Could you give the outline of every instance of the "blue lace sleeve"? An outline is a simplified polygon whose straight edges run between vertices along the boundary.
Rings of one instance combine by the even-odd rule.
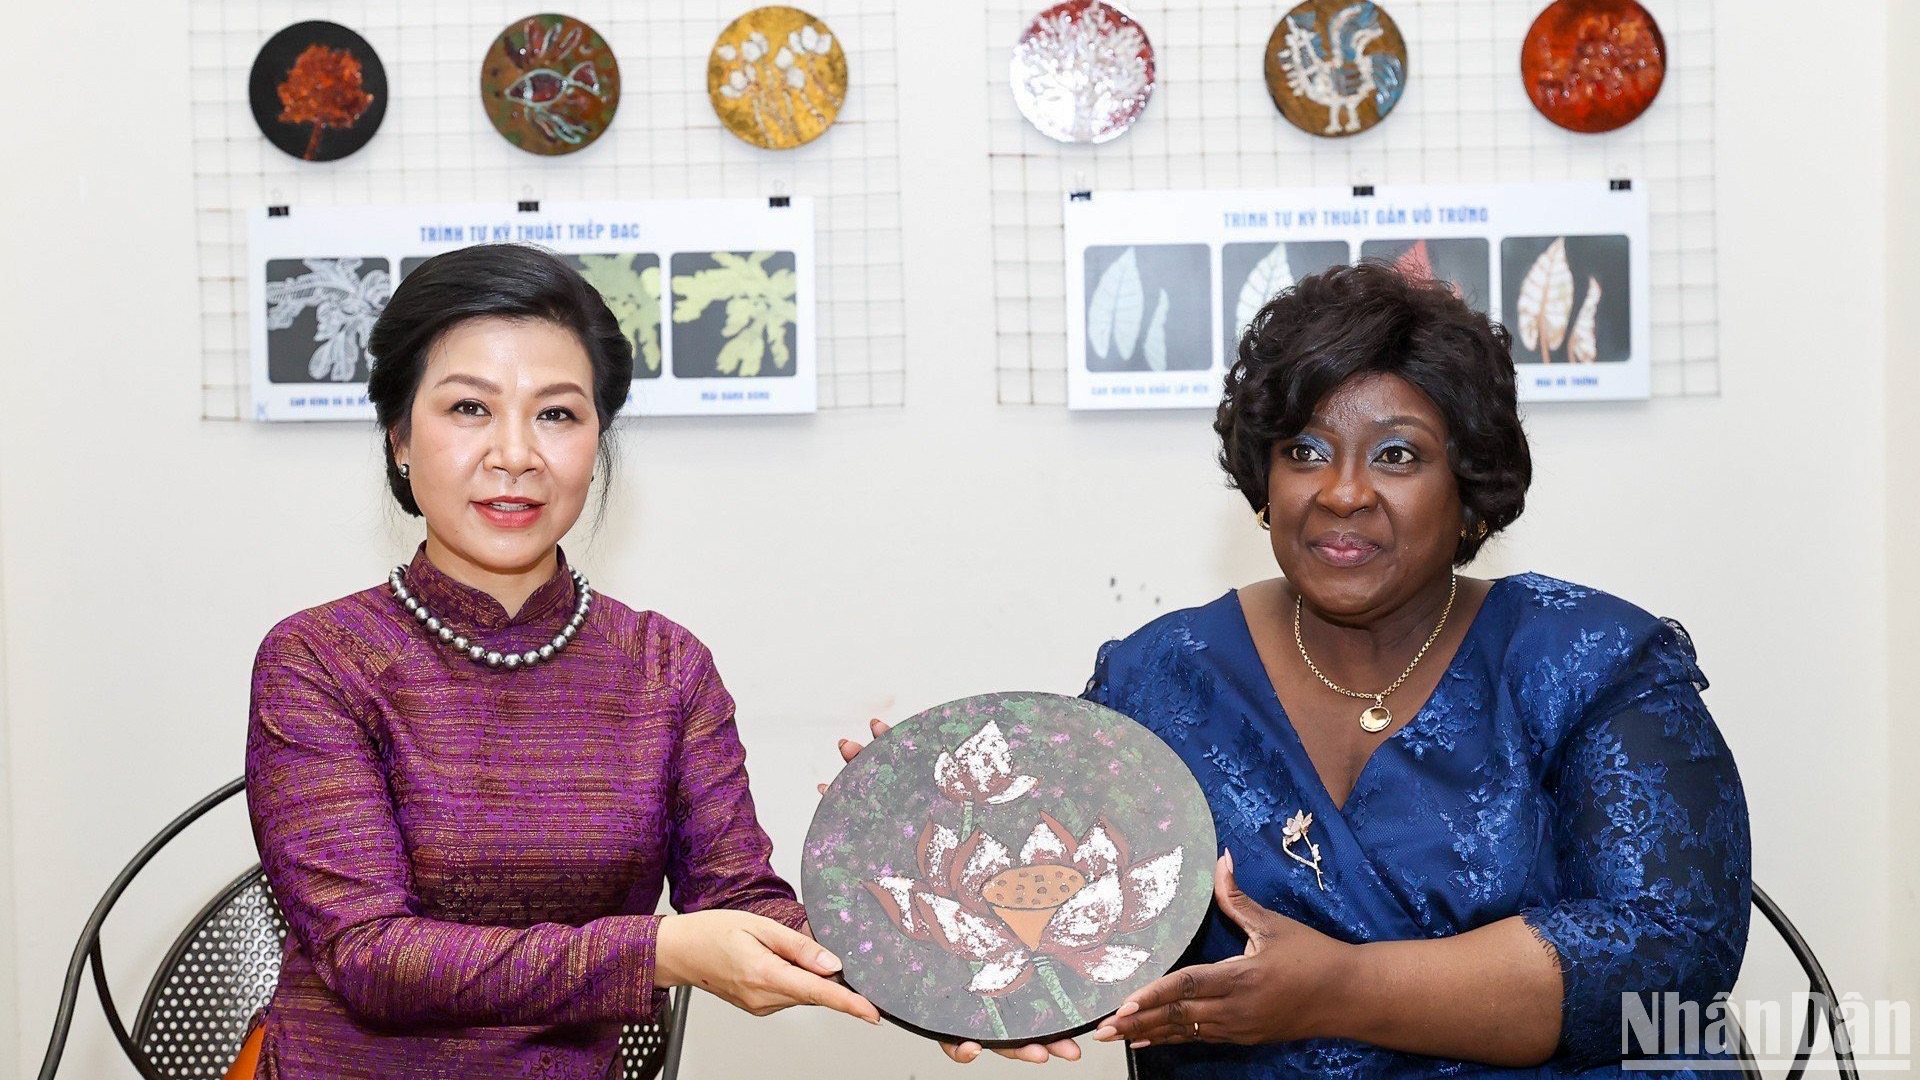
[[[1122,642],[1110,639],[1099,648],[1093,672],[1080,696],[1084,699],[1109,708],[1117,708],[1113,703],[1113,675],[1110,669],[1112,654]]]
[[[1705,685],[1684,630],[1675,622],[1659,621],[1643,636],[1609,689],[1570,731],[1546,783],[1558,809],[1555,834],[1560,902],[1522,911],[1523,920],[1558,954],[1564,976],[1563,1025],[1556,1061],[1581,1069],[1622,1060],[1622,994],[1642,994],[1644,1006],[1658,1016],[1665,992],[1705,1005],[1734,984],[1747,938],[1751,884],[1748,819],[1742,787],[1731,756],[1699,695]]]

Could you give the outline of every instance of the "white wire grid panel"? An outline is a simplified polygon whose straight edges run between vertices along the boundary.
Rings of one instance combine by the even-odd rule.
[[[1062,204],[1064,192],[1082,190],[1226,189],[1359,184],[1463,183],[1630,179],[1648,192],[1651,206],[1652,388],[1655,396],[1712,395],[1719,393],[1715,197],[1713,0],[1641,0],[1660,24],[1668,52],[1666,80],[1653,106],[1633,124],[1605,136],[1567,133],[1534,111],[1519,76],[1519,49],[1541,0],[1381,0],[1407,41],[1410,70],[1405,95],[1384,123],[1355,136],[1329,140],[1295,129],[1275,109],[1263,78],[1263,48],[1291,1],[1159,0],[1122,6],[1141,22],[1155,49],[1157,89],[1141,120],[1121,137],[1100,146],[1062,145],[1037,132],[1019,113],[1008,85],[1011,47],[1045,0],[987,0],[987,26],[997,385],[1002,404],[1065,404],[1067,364]]]
[[[605,134],[581,152],[548,159],[513,148],[495,132],[483,112],[478,90],[481,56],[508,22],[545,9],[517,0],[414,0],[404,3],[255,0],[190,0],[190,50],[195,202],[205,419],[241,419],[248,415],[246,213],[265,205],[398,203],[809,195],[817,199],[819,400],[824,409],[904,404],[904,331],[896,32],[892,0],[808,0],[807,9],[827,23],[847,53],[851,86],[837,123],[816,141],[792,151],[766,152],[739,141],[721,126],[706,96],[706,62],[715,39],[731,20],[755,5],[749,0],[646,0],[642,3],[583,0],[563,9],[599,30],[619,60],[622,85],[619,113]],[[247,99],[248,71],[261,44],[282,27],[313,18],[342,23],[366,38],[385,64],[391,98],[381,128],[360,152],[331,163],[300,162],[270,145],[253,122]]]

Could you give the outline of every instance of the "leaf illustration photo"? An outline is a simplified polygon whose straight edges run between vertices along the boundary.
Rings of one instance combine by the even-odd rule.
[[[1243,284],[1239,293],[1236,310],[1236,327],[1243,331],[1267,302],[1284,290],[1293,286],[1295,279],[1288,260],[1285,244],[1275,244],[1270,252],[1257,263]]]
[[[1165,371],[1167,366],[1167,317],[1169,306],[1169,294],[1161,288],[1153,316],[1149,322],[1142,348],[1145,361],[1150,370]]]
[[[1590,277],[1586,292],[1572,327],[1567,348],[1569,361],[1576,363],[1592,363],[1597,359],[1598,351],[1596,328],[1597,311],[1602,295],[1602,288],[1597,278]]]
[[[677,325],[699,322],[713,305],[721,305],[725,320],[718,333],[723,341],[713,362],[717,374],[755,378],[769,366],[779,373],[787,373],[794,360],[787,338],[797,319],[797,277],[791,268],[768,269],[767,263],[776,253],[762,250],[751,254],[720,252],[698,257],[716,265],[688,274],[674,274],[671,280],[674,296],[672,319]],[[685,256],[675,256],[677,267]],[[676,358],[676,374],[682,366]],[[676,357],[680,351],[676,336]]]
[[[306,377],[312,381],[353,382],[361,370],[367,338],[392,293],[392,284],[385,260],[371,260],[376,267],[361,275],[362,258],[299,260],[306,272],[294,274],[284,269],[289,260],[270,260],[265,293],[268,306],[267,321],[269,332],[289,330],[309,307],[314,311],[315,328],[312,340],[317,346],[306,359]]]
[[[1573,305],[1574,282],[1566,254],[1566,240],[1559,237],[1535,260],[1522,281],[1517,306],[1519,335],[1525,348],[1540,351],[1543,362],[1551,362],[1551,351],[1560,348],[1566,336]]]
[[[1417,281],[1432,280],[1435,276],[1426,240],[1422,239],[1417,241],[1395,261],[1394,268],[1406,278]]]
[[[636,368],[644,368],[649,374],[659,374],[662,362],[660,285],[662,273],[657,265],[648,265],[635,271],[634,256],[626,254],[597,255],[587,254],[574,256],[583,276],[601,295],[632,345]]]
[[[1144,298],[1136,251],[1130,247],[1103,272],[1089,302],[1087,316],[1088,342],[1095,355],[1104,361],[1111,351],[1117,359],[1123,360],[1132,356],[1137,346],[1144,306]]]

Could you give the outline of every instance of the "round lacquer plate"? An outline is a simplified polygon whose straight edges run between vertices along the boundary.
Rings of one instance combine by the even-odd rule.
[[[1666,63],[1664,38],[1654,18],[1636,0],[1556,0],[1537,16],[1524,39],[1521,56],[1522,77],[1529,97],[1540,114],[1564,129],[1584,133],[1603,133],[1621,128],[1639,117],[1655,100],[1663,83]]]
[[[307,161],[330,161],[348,156],[369,143],[384,118],[388,91],[383,63],[367,41],[348,27],[325,21],[308,21],[291,25],[274,34],[258,52],[249,76],[250,110],[264,135],[280,150]]]
[[[848,61],[839,41],[826,24],[803,10],[785,6],[765,6],[743,13],[722,31],[711,50],[708,63],[708,93],[716,115],[730,132],[751,145],[770,150],[794,149],[819,137],[836,121],[849,89]]]
[[[924,1034],[991,1045],[1032,1041],[1085,1030],[1118,1007],[1129,993],[1168,972],[1195,935],[1210,904],[1216,838],[1206,798],[1189,770],[1155,734],[1117,712],[1081,699],[1044,693],[1002,693],[967,698],[928,710],[898,725],[862,752],[834,781],[815,812],[804,854],[801,884],[813,934],[843,961],[846,982],[894,1020]]]
[[[1407,47],[1395,22],[1379,4],[1365,0],[1307,0],[1294,6],[1277,24],[1267,43],[1263,69],[1270,95],[1285,119],[1302,130],[1318,136],[1342,137],[1368,130],[1386,117],[1398,103],[1405,88],[1409,67]]]
[[[1146,33],[1133,16],[1119,6],[1099,0],[1067,0],[1043,11],[1029,23],[1014,46],[1009,81],[1019,110],[1034,127],[1050,138],[1067,143],[1104,143],[1125,133],[1143,114],[1156,86],[1155,53]]]
[[[579,151],[594,142],[610,126],[620,102],[620,73],[613,51],[590,25],[567,15],[543,13],[516,20],[498,35],[483,58],[480,87],[483,106],[493,126],[512,145],[532,153],[551,157]]]

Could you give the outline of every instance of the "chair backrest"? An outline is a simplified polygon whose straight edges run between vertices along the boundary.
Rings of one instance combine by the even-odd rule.
[[[234,780],[201,801],[163,828],[118,875],[84,926],[65,979],[54,1029],[38,1080],[53,1080],[63,1054],[83,976],[88,966],[108,1024],[133,1067],[147,1080],[220,1080],[237,1056],[251,1019],[269,1001],[279,977],[287,925],[260,866],[256,864],[217,892],[177,937],[153,977],[130,1031],[124,1024],[106,980],[100,941],[106,917],[133,879],[167,843],[200,817],[244,788],[243,780]],[[623,1080],[674,1080],[678,1069],[691,990],[682,986],[673,992],[668,1009],[649,1023],[625,1026],[619,1038]]]
[[[1795,1055],[1785,1080],[1800,1080],[1811,1058],[1817,1025],[1824,1019],[1838,1075],[1847,1080],[1857,1080],[1858,1073],[1853,1054],[1851,1036],[1844,1017],[1836,1008],[1838,999],[1823,967],[1807,942],[1777,903],[1756,884],[1752,888],[1752,904],[1781,937],[1808,980],[1807,1010],[1797,1038]],[[1733,1027],[1738,1037],[1738,1050],[1743,1076],[1750,1080],[1765,1080],[1745,1035],[1734,1020]]]
[[[190,1080],[219,1080],[226,1075],[246,1035],[251,1017],[268,1003],[277,982],[287,925],[258,864],[217,893],[180,935],[157,970],[136,1017],[131,1039],[146,1059],[166,1076]]]

